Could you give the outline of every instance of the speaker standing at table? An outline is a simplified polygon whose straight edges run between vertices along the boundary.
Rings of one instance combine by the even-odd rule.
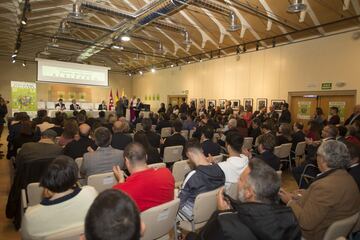
[[[107,106],[104,100],[103,100],[101,104],[98,106],[98,110],[102,110],[106,111],[107,110]]]
[[[63,104],[63,99],[60,98],[58,101],[59,102],[55,104],[55,109],[64,110],[66,109],[64,102]]]
[[[73,98],[72,103],[70,106],[70,110],[79,110],[82,108],[77,104],[75,98],[74,100]]]

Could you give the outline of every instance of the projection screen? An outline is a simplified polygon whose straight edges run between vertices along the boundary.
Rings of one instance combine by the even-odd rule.
[[[71,84],[93,85],[100,86],[108,86],[108,71],[110,68],[98,66],[57,61],[37,58],[36,61],[38,62],[37,75],[37,81],[44,82],[64,83]]]

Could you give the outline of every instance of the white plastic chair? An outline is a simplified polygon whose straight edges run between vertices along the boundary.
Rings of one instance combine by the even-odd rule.
[[[168,147],[165,147],[164,150],[163,162],[166,163],[170,163],[178,161],[183,159],[182,158],[183,146],[172,146]]]
[[[187,141],[188,139],[189,131],[187,130],[181,130],[181,134]]]
[[[175,186],[176,188],[181,186],[182,182],[184,181],[185,175],[191,171],[191,168],[189,160],[183,160],[181,161],[175,162],[172,169],[172,175],[174,176],[175,182]]]
[[[253,137],[245,137],[244,140],[243,144],[243,148],[248,149],[246,150],[252,149],[253,145]]]
[[[50,235],[44,238],[44,240],[78,240],[80,239],[80,235],[84,233],[84,226],[82,223],[80,226],[74,227],[70,229],[58,232]]]
[[[191,139],[193,134],[195,131],[194,129],[193,129],[189,131],[189,139]]]
[[[168,237],[165,239],[169,239],[168,235],[171,230],[175,227],[175,234],[177,234],[176,227],[176,217],[178,209],[179,209],[180,199],[176,198],[175,200],[169,202],[149,209],[141,213],[141,219],[144,223],[146,225],[146,229],[144,235],[141,239],[144,240],[163,239],[163,237]],[[178,237],[175,235],[175,239]]]
[[[151,130],[154,132],[156,132],[156,126],[158,125],[152,125]]]
[[[40,187],[39,182],[35,182],[37,183],[31,183],[27,185],[27,191],[26,189],[28,204],[27,202],[28,206],[33,206],[39,204],[43,198],[44,187]]]
[[[282,144],[281,146],[280,153],[281,154],[277,155],[280,159],[281,162],[289,162],[289,167],[291,171],[292,167],[291,158],[290,154],[291,152],[292,143],[285,143],[287,144]]]
[[[296,166],[300,165],[300,159],[305,155],[306,144],[305,140],[304,142],[301,142],[297,143],[294,153],[295,157],[295,162]],[[298,161],[299,163],[297,163]]]
[[[166,164],[164,163],[156,163],[152,164],[149,164],[148,167],[151,168],[157,169],[161,168],[165,168],[166,166]]]
[[[357,213],[347,218],[340,220],[337,221],[331,224],[329,228],[327,230],[324,236],[323,240],[331,240],[339,238],[337,237],[347,236],[349,235],[357,222],[359,218],[359,213]]]
[[[141,123],[137,123],[135,127],[135,131],[137,132],[143,130],[143,127]]]
[[[79,169],[78,174],[78,178],[81,178],[80,171],[81,166],[83,162],[83,157],[78,157],[80,158],[76,158],[75,161],[78,167],[78,171]]]
[[[275,155],[280,158],[282,145],[274,147],[274,151],[273,149],[274,156]]]
[[[215,190],[199,194],[196,198],[194,203],[193,212],[193,216],[191,221],[180,221],[179,227],[185,230],[190,232],[190,231],[194,232],[194,231],[203,227],[210,218],[213,213],[217,208],[217,203],[216,196],[219,190],[220,189],[215,189]]]
[[[164,127],[166,128],[162,128],[161,131],[161,137],[163,138],[167,137],[171,135],[171,127]]]
[[[231,184],[227,187],[225,192],[232,198],[235,200],[239,199],[238,198],[238,183],[229,183]]]
[[[107,173],[95,174],[88,177],[87,181],[88,185],[93,186],[98,192],[99,193],[107,189],[109,189],[117,183],[113,172],[109,172]]]
[[[218,163],[223,161],[223,156],[221,153],[220,155],[212,156],[213,160],[213,163]]]

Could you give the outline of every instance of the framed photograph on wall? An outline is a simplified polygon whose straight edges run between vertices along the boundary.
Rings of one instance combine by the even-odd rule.
[[[275,111],[281,111],[281,105],[285,103],[285,100],[280,100],[276,99],[274,100],[275,99],[271,100],[271,106],[274,106]]]
[[[194,103],[196,110],[197,108],[197,99],[195,98],[191,98],[190,101],[190,106],[193,102]]]
[[[217,107],[216,106],[216,100],[214,99],[211,99],[207,100],[207,108],[208,110],[210,106],[213,108]]]
[[[219,99],[219,105],[222,111],[223,110],[225,109],[226,101],[228,100],[224,99]]]
[[[232,99],[231,101],[231,105],[232,109],[237,110],[239,109],[240,104],[240,100],[238,99]]]
[[[249,105],[252,109],[253,107],[253,99],[251,98],[245,98],[243,99],[243,103],[245,110]]]
[[[205,103],[206,104],[205,98],[199,98],[199,106],[198,107],[202,106],[202,104],[205,108],[206,107]]]
[[[257,110],[259,110],[265,107],[266,109],[267,107],[267,99],[265,98],[257,98]]]

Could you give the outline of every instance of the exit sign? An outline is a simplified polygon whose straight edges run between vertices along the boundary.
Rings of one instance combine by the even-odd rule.
[[[331,90],[332,88],[332,83],[322,83],[321,88],[321,90]]]

